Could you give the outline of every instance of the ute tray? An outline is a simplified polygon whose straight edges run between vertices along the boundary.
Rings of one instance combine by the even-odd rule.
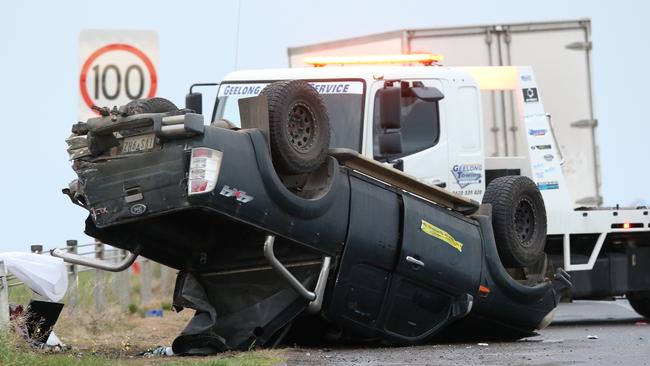
[[[377,161],[368,158],[350,149],[340,148],[329,149],[329,155],[337,159],[340,164],[346,167],[381,181],[385,183],[440,205],[457,211],[465,215],[469,215],[475,213],[481,204],[473,200],[451,192],[442,188],[424,183],[414,177],[396,169],[387,166]]]

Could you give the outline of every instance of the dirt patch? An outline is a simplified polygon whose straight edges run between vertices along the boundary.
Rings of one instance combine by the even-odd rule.
[[[127,314],[115,306],[100,313],[87,310],[80,310],[73,314],[69,313],[65,307],[54,329],[58,337],[66,344],[72,346],[73,350],[107,353],[130,354],[135,354],[161,345],[170,346],[175,337],[180,333],[194,313],[190,310],[185,310],[179,313],[172,311],[164,311],[163,317],[143,317],[138,314]]]

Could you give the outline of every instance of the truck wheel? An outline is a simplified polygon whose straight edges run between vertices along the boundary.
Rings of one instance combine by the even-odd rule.
[[[532,180],[524,176],[507,176],[494,179],[487,187],[482,202],[492,204],[492,212],[493,228],[497,247],[500,258],[505,267],[526,267],[532,265],[541,258],[545,246],[547,223],[544,201],[538,188]]]
[[[299,80],[291,80],[273,83],[264,88],[261,93],[267,97],[268,103],[270,144],[273,163],[278,171],[285,174],[299,174],[312,172],[324,163],[327,154],[330,138],[329,118],[324,104],[317,91],[305,81]]]
[[[132,115],[146,113],[163,113],[178,110],[177,106],[173,103],[167,99],[158,97],[147,99],[139,99],[133,100],[127,104],[125,107],[127,115]]]
[[[639,314],[647,318],[650,318],[650,291],[637,291],[635,292],[630,292],[626,294],[627,299],[634,310]]]

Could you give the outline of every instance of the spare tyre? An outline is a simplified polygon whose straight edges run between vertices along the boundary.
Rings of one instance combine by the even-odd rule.
[[[307,82],[300,80],[291,80],[272,83],[262,90],[261,95],[266,96],[268,102],[270,146],[274,166],[280,173],[289,174],[300,174],[312,172],[322,165],[326,158],[330,139],[329,117],[323,102],[317,91]]]
[[[487,187],[483,199],[483,203],[492,205],[492,222],[497,248],[501,261],[505,267],[524,267],[531,266],[542,257],[546,239],[547,220],[544,202],[541,194],[537,186],[530,178],[523,176],[505,176],[494,179]]]
[[[164,113],[178,110],[177,106],[170,101],[164,98],[156,97],[146,99],[139,99],[133,100],[126,104],[124,108],[127,115],[131,115],[147,113]]]

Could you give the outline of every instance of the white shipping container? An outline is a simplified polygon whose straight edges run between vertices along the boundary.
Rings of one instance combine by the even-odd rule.
[[[601,206],[598,149],[595,136],[597,120],[594,114],[591,69],[591,24],[589,18],[571,21],[525,23],[422,29],[408,29],[292,48],[288,49],[289,67],[307,66],[302,60],[308,56],[360,55],[424,52],[440,53],[444,56],[443,64],[449,66],[471,66],[524,65],[533,67],[546,110],[551,114],[553,128],[564,161],[563,168],[575,206]],[[517,130],[526,126],[516,120],[512,93],[485,91],[483,95],[486,156],[512,156],[523,155],[527,144],[517,139]]]

